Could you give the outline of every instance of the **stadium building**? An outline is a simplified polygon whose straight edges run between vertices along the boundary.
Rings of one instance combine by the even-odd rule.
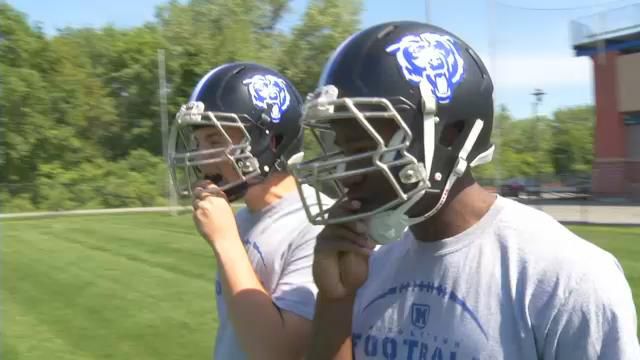
[[[572,43],[576,56],[588,56],[593,60],[596,112],[596,120],[594,146],[594,160],[592,176],[592,194],[597,197],[619,197],[640,199],[640,3],[580,18],[571,22],[570,29]]]

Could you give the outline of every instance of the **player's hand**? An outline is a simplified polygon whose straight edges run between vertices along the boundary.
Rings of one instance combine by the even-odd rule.
[[[225,194],[218,187],[208,180],[198,182],[194,186],[192,207],[193,205],[193,216],[194,222],[200,234],[214,247],[218,241],[226,241],[231,238],[237,237],[237,229],[234,214]]]
[[[315,249],[313,269],[314,280],[320,292],[329,299],[339,299],[355,293],[366,281],[368,273],[368,258],[375,246],[374,242],[367,238],[366,232],[367,228],[364,222],[357,221],[350,223],[327,225],[318,235]],[[336,203],[332,208],[329,216],[338,216],[344,214],[352,213],[359,208],[360,204],[356,201]]]

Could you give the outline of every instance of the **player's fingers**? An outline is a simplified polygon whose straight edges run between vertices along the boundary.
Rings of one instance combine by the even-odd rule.
[[[223,199],[228,201],[228,199],[224,191],[220,190],[218,187],[214,186],[215,187],[208,187],[208,188],[204,190],[203,194],[209,194],[216,197],[223,198]]]
[[[340,253],[339,258],[341,282],[347,289],[357,289],[363,284],[364,284],[368,276],[368,257],[362,255],[357,253],[349,252],[344,253]]]
[[[342,282],[340,273],[341,269],[338,256],[317,256],[314,258],[313,269],[313,273],[314,281],[323,295],[329,298],[335,299],[344,297],[347,293],[347,290],[345,286]]]
[[[360,201],[356,200],[349,200],[346,205],[348,209],[352,211],[356,211],[360,209],[361,205],[362,205]]]
[[[214,196],[226,198],[223,193],[220,195],[200,189],[197,194],[194,191],[194,197],[192,201],[192,206],[194,210],[197,210],[201,208],[202,204],[202,202],[206,200],[208,196],[209,197]]]
[[[351,200],[345,199],[345,200],[334,203],[332,207],[329,210],[329,216],[335,216],[335,217],[353,214],[359,210],[361,206],[361,202],[356,200]]]
[[[326,238],[321,241],[317,241],[315,249],[316,253],[330,253],[351,252],[367,256],[371,255],[373,250],[370,248],[362,246],[353,241],[349,241]]]
[[[197,188],[199,188],[204,189],[211,184],[214,184],[209,180],[203,179],[205,180],[199,180],[195,182],[191,185],[191,189],[194,189],[194,193]]]
[[[194,198],[202,200],[209,196],[212,196],[224,198],[226,200],[227,198],[223,191],[218,188],[218,187],[214,185],[210,185],[205,188],[199,187],[198,187],[194,190],[193,194]]]
[[[368,239],[366,224],[365,226],[362,222],[357,224],[349,224],[331,225],[327,226],[318,237],[319,242],[323,241],[324,239],[349,241],[361,247],[372,249],[375,247],[375,243]]]
[[[352,215],[356,213],[361,206],[361,202],[357,200],[348,200],[348,199],[335,204],[329,211],[329,218],[340,218]],[[362,234],[366,234],[367,230],[367,227],[364,221],[360,220],[357,220],[346,223],[342,223],[341,225],[346,227],[355,233]]]
[[[332,238],[332,240],[347,240],[361,247],[366,248],[371,248],[370,243],[367,238],[366,231],[366,227],[364,232],[355,232],[353,228],[356,227],[355,225],[347,226],[344,224],[346,226],[340,226],[332,228],[328,231],[327,236]]]

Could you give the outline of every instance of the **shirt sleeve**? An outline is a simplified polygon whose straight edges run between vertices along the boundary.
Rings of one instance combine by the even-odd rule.
[[[309,225],[298,238],[299,241],[293,242],[285,258],[279,281],[272,295],[273,302],[281,309],[288,311],[311,320],[314,314],[317,289],[313,279],[312,269],[314,249],[317,235],[321,231],[322,227]]]
[[[640,346],[638,342],[636,312],[630,288],[620,265],[616,259],[612,256],[603,264],[594,264],[589,272],[581,276],[563,303],[556,311],[549,325],[545,341],[543,359],[564,359],[571,360],[585,359],[614,360],[640,359]]]

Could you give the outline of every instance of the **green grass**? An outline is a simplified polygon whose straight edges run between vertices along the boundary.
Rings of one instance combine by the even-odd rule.
[[[622,265],[625,275],[631,287],[636,309],[640,314],[640,227],[634,227],[592,226],[570,226],[569,228],[581,237],[590,241],[602,248],[612,253]],[[640,324],[639,322],[637,335],[640,334]]]
[[[14,360],[57,359],[137,359],[210,359],[217,325],[214,291],[215,262],[210,249],[194,230],[190,215],[174,217],[163,214],[128,214],[4,221],[0,223],[0,301],[1,307],[0,358]],[[640,228],[575,226],[572,230],[611,252],[618,257],[633,288],[636,304],[640,304]]]
[[[215,262],[210,249],[194,230],[190,215],[173,217],[157,214],[137,214],[10,221],[1,222],[1,287],[2,321],[0,341],[2,359],[210,359],[217,325],[214,295]]]

